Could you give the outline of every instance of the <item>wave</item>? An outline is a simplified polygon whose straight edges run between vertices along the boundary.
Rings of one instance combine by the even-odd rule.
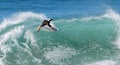
[[[20,13],[16,13],[11,16],[12,17],[6,18],[4,19],[0,25],[0,33],[1,31],[0,36],[0,49],[1,55],[0,53],[1,58],[0,59],[1,65],[7,65],[5,64],[9,62],[6,62],[9,60],[5,59],[10,55],[7,54],[13,52],[13,47],[16,46],[19,48],[24,49],[21,51],[25,51],[25,50],[29,52],[26,52],[32,56],[30,57],[34,57],[32,58],[37,61],[34,62],[37,62],[39,65],[41,61],[39,60],[41,59],[36,60],[38,59],[36,58],[30,54],[31,47],[30,49],[28,43],[31,43],[32,48],[33,47],[32,49],[34,49],[36,45],[37,48],[37,45],[35,44],[35,40],[33,35],[30,31],[32,30],[27,30],[27,25],[24,24],[26,21],[27,20],[31,18],[34,18],[40,20],[47,19],[47,17],[43,14],[38,14],[30,12],[18,12]],[[26,39],[26,42],[23,43],[19,40],[22,38],[22,39]],[[19,58],[18,60],[20,61]],[[21,45],[22,44],[22,47]]]
[[[19,65],[23,64],[22,65],[32,64],[41,65],[39,64],[47,65],[51,64],[52,65],[54,64],[59,65],[65,65],[77,63],[76,65],[78,64],[83,65],[114,65],[118,62],[113,59],[114,60],[108,60],[115,56],[117,52],[114,55],[114,52],[116,48],[116,46],[118,50],[120,46],[119,42],[120,38],[119,27],[120,16],[114,10],[110,9],[108,9],[105,14],[98,16],[93,16],[80,18],[64,19],[55,19],[53,24],[53,22],[52,21],[52,25],[59,28],[59,31],[53,32],[46,32],[43,27],[42,29],[38,34],[36,31],[36,27],[45,19],[50,19],[44,14],[42,14],[30,12],[21,12],[13,14],[11,17],[7,18],[4,19],[0,25],[0,59],[1,65],[9,65],[9,63]],[[13,60],[11,61],[6,58],[12,57]],[[91,63],[92,64],[87,64],[87,63]],[[89,61],[92,60],[94,61]],[[117,31],[117,35],[116,33]],[[98,59],[99,57],[99,61]]]
[[[119,33],[120,34],[119,30],[120,26],[120,15],[110,8],[108,9],[107,9],[105,14],[98,16],[92,16],[80,18],[64,19],[60,19],[55,22],[64,22],[62,23],[67,22],[71,22],[69,23],[76,22],[91,22],[95,20],[103,20],[100,22],[104,22],[102,21],[106,19],[105,18],[110,20],[108,20],[110,23],[112,19],[113,24],[114,22],[117,27],[116,31],[117,29],[117,37],[115,41],[113,42],[116,46],[117,45],[118,48],[120,48],[120,43],[119,45],[120,40],[119,36],[120,37]]]

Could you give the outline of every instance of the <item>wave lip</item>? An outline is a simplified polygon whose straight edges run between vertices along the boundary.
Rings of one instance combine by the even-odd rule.
[[[113,42],[117,47],[118,48],[120,49],[120,15],[115,12],[114,10],[110,9],[108,9],[106,13],[107,14],[105,14],[101,17],[106,17],[114,20],[116,24],[117,28],[117,37],[115,41]]]
[[[4,43],[11,38],[12,39],[18,38],[20,34],[21,34],[23,29],[24,29],[24,26],[20,26],[20,27],[15,28],[11,30],[8,32],[7,32],[4,34],[0,36],[0,44],[3,43]]]
[[[25,20],[31,17],[41,19],[39,20],[48,19],[44,14],[40,14],[29,12],[18,12],[20,13],[15,13],[15,14],[8,18],[5,18],[0,25],[0,31],[1,31],[7,27],[8,26],[18,24],[24,22],[25,22]]]

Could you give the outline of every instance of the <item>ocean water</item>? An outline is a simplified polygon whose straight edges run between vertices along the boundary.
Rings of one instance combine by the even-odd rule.
[[[119,7],[120,1],[118,0],[10,0],[1,0],[0,3],[0,65],[120,65],[120,5]],[[52,26],[54,26],[59,30],[57,31],[52,31],[54,32],[48,31],[50,30],[45,27],[44,27],[39,31],[41,32],[36,32],[37,27],[41,24],[43,20],[48,19],[52,18],[53,19],[52,24]]]

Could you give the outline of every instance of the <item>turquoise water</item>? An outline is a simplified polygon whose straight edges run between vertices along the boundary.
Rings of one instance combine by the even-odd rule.
[[[119,10],[119,6],[116,6],[118,1],[102,1],[104,0],[98,1],[96,0],[92,2],[90,0],[86,1],[81,0],[79,1],[75,0],[65,1],[61,0],[61,1],[56,0],[44,1],[37,1],[39,0],[34,1],[30,0],[25,1],[23,0],[19,1],[13,0],[14,1],[9,1],[5,0],[7,1],[0,1],[2,6],[0,6],[1,13],[0,11],[1,16],[0,21],[1,21],[0,28],[0,65],[119,65],[120,63],[120,40],[120,22],[119,24],[120,19]],[[54,19],[51,24],[51,25],[56,27],[59,31],[53,31],[51,32],[47,27],[43,27],[40,31],[41,32],[36,32],[37,27],[41,24],[44,19],[50,19],[50,17]],[[104,4],[104,6],[102,5],[100,4]],[[48,4],[49,6],[45,5]],[[82,8],[87,7],[84,9]],[[91,2],[90,4],[88,3]],[[109,6],[106,5],[108,4]],[[90,8],[92,7],[93,9]]]

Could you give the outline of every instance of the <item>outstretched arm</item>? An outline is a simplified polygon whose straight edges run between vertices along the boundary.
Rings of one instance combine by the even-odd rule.
[[[54,19],[50,19],[49,22],[53,20]]]
[[[41,27],[42,26],[38,26],[37,31],[38,33],[40,31]]]

